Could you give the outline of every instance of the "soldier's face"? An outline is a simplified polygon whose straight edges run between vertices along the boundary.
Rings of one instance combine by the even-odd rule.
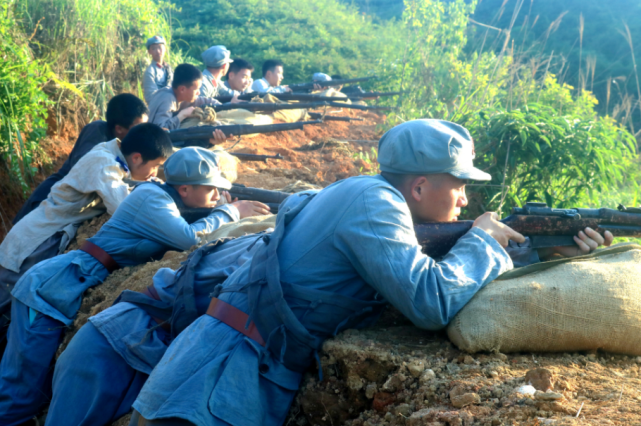
[[[247,89],[250,85],[252,81],[251,75],[251,71],[248,69],[243,69],[236,73],[229,73],[228,78],[228,82],[231,89],[238,91],[243,91]]]
[[[444,173],[415,178],[411,186],[411,199],[408,204],[413,217],[416,222],[447,222],[456,221],[461,213],[461,208],[467,206],[468,202],[465,191],[465,187],[466,181],[455,177],[449,174]]]
[[[182,185],[178,188],[178,192],[182,200],[187,207],[196,208],[215,207],[220,197],[218,189],[214,186],[202,185]]]
[[[273,71],[267,71],[265,78],[270,84],[272,86],[279,86],[282,81],[284,77],[284,73],[283,68],[282,66],[276,66]]]
[[[153,44],[153,45],[149,47],[148,51],[149,53],[152,57],[154,61],[162,65],[166,51],[166,46],[163,44]]]

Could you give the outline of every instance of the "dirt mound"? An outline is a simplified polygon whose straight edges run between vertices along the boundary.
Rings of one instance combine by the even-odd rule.
[[[288,424],[307,425],[347,425],[351,426],[396,425],[464,426],[469,425],[562,425],[613,424],[624,425],[641,424],[641,410],[638,403],[639,365],[641,358],[600,354],[528,354],[509,356],[498,353],[471,356],[456,349],[443,334],[430,333],[408,325],[382,325],[362,331],[350,330],[325,343],[321,357],[323,380],[319,381],[317,370],[307,374],[291,411]]]

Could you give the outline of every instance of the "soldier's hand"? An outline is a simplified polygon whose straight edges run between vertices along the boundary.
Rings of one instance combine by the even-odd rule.
[[[209,144],[214,145],[222,143],[229,138],[219,129],[216,129],[213,133],[213,138],[209,138]],[[228,137],[232,137],[231,135]]]
[[[262,203],[255,201],[243,200],[245,201],[236,201],[231,204],[237,208],[240,214],[241,219],[247,217],[270,214],[270,210],[268,206]]]
[[[177,115],[180,121],[182,121],[186,118],[190,116],[193,112],[195,108],[196,107],[191,106],[179,111]]]
[[[232,203],[232,199],[230,194],[227,190],[224,190],[220,191],[220,198],[217,202],[217,206],[219,206]]]
[[[556,254],[566,257],[574,257],[588,254],[595,250],[601,246],[609,246],[612,244],[614,237],[610,231],[606,231],[604,235],[602,235],[596,231],[588,227],[584,231],[580,231],[578,236],[574,236],[575,246],[556,247],[545,249],[539,249],[538,251],[540,259],[548,258]]]
[[[492,212],[485,213],[474,221],[473,227],[478,227],[482,229],[496,240],[502,247],[507,247],[510,240],[520,243],[525,242],[525,237],[508,226],[498,221],[499,217],[497,213]]]
[[[285,85],[286,86],[281,86],[285,88],[286,92],[292,92],[292,90],[289,86]]]
[[[314,83],[313,90],[315,91],[319,91],[323,90],[323,87],[320,85],[316,83]]]
[[[236,103],[240,103],[245,101],[243,101],[238,99],[238,95],[236,95],[238,94],[234,95],[231,101],[229,102],[233,104]]]

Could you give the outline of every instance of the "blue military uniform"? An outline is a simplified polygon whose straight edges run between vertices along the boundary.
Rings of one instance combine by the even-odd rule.
[[[134,406],[147,419],[179,417],[199,425],[280,425],[284,420],[303,373],[313,359],[323,340],[347,328],[360,327],[371,324],[385,303],[392,303],[418,326],[431,330],[442,328],[479,289],[512,266],[509,256],[497,242],[483,231],[475,228],[463,237],[446,257],[438,263],[422,254],[413,231],[411,217],[402,195],[381,176],[351,178],[333,185],[322,191],[299,212],[279,213],[276,229],[266,245],[262,242],[258,253],[224,283],[219,299],[249,313],[267,344],[263,347],[217,319],[205,315],[188,327],[172,344],[148,380]]]
[[[215,288],[252,256],[257,247],[256,242],[261,236],[252,235],[225,242],[214,242],[194,252],[184,266],[177,272],[167,268],[159,270],[153,280],[152,293],[157,299],[139,293],[125,292],[116,304],[90,319],[74,337],[57,362],[53,379],[53,394],[46,421],[52,424],[67,424],[93,426],[109,424],[128,412],[149,374],[162,357],[173,337],[194,320],[205,313]],[[155,318],[166,323],[161,328]],[[170,330],[166,324],[172,324]]]
[[[514,265],[506,251],[482,229],[474,228],[462,237],[448,254],[438,262],[423,254],[414,233],[411,213],[403,195],[382,176],[360,176],[337,182],[292,209],[281,209],[273,234],[261,240],[254,256],[227,279],[216,294],[218,300],[247,314],[249,328],[256,327],[261,338],[250,338],[248,331],[231,326],[228,318],[213,314],[200,317],[176,338],[150,376],[133,406],[146,420],[181,418],[200,426],[225,425],[282,425],[303,373],[313,361],[324,340],[347,328],[360,328],[371,324],[387,303],[391,303],[419,327],[431,330],[442,329],[480,288]],[[432,166],[470,178],[487,179],[487,175],[472,166],[472,143],[464,128],[449,123],[432,120],[405,123],[379,142],[381,168],[404,168],[411,173],[415,167]],[[442,153],[448,161],[435,158],[434,152]],[[395,148],[383,156],[387,144]],[[428,156],[417,155],[428,150]]]
[[[40,263],[30,270],[17,284],[12,294],[15,298],[12,309],[13,321],[9,329],[7,349],[0,365],[0,423],[7,426],[27,421],[48,398],[52,371],[50,367],[65,326],[72,322],[79,308],[85,290],[102,282],[109,272],[106,266],[94,256],[80,249]],[[159,258],[168,250],[186,250],[200,241],[199,233],[209,233],[223,224],[240,219],[238,211],[234,206],[226,205],[216,209],[208,216],[190,225],[180,217],[179,208],[182,201],[174,188],[167,184],[146,183],[138,186],[125,200],[116,211],[113,216],[89,242],[99,247],[111,257],[119,267],[131,266]],[[184,164],[184,157],[191,152],[201,153],[210,163],[215,156],[211,151],[194,148],[188,148],[174,155],[166,163],[165,171],[168,177],[170,161],[176,155],[175,162]]]

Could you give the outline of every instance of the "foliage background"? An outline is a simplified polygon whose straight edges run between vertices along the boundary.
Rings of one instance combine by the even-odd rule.
[[[1,132],[4,163],[18,179],[31,166],[29,157],[42,133],[47,109],[57,121],[73,121],[77,128],[102,115],[108,99],[122,90],[140,94],[140,77],[148,61],[143,42],[152,35],[163,34],[170,44],[170,61],[174,65],[185,61],[200,64],[200,53],[211,45],[224,44],[237,56],[253,61],[258,79],[263,60],[276,57],[285,61],[286,84],[307,81],[316,70],[351,77],[376,74],[383,78],[364,87],[381,90],[409,90],[403,97],[381,101],[400,108],[388,117],[384,128],[415,118],[437,118],[455,121],[467,127],[476,141],[479,165],[493,175],[491,184],[471,187],[469,217],[487,209],[505,212],[528,201],[544,201],[555,206],[639,204],[639,167],[635,133],[641,126],[641,113],[635,66],[641,34],[641,24],[630,22],[626,30],[621,9],[630,17],[640,6],[631,0],[542,2],[519,0],[401,0],[311,0],[304,2],[292,0],[175,0],[171,2],[145,0],[0,0],[5,6],[0,32],[14,36],[3,38],[3,53],[11,65],[0,72],[22,99]],[[22,128],[20,135],[31,133],[21,146],[10,126]],[[5,118],[10,96],[0,93]]]

